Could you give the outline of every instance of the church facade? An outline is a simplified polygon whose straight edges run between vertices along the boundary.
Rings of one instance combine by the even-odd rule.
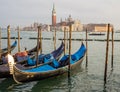
[[[83,26],[79,20],[73,20],[70,14],[69,17],[63,21],[61,18],[61,21],[57,23],[57,17],[56,12],[55,5],[53,5],[52,14],[52,24],[50,26],[50,30],[52,31],[56,30],[57,31],[64,31],[65,27],[68,32],[69,30],[70,23],[72,26],[72,31],[82,31],[83,30]]]

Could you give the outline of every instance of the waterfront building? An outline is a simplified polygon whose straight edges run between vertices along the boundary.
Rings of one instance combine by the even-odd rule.
[[[96,32],[106,32],[108,29],[108,24],[103,23],[99,24],[95,24],[89,23],[91,24],[84,25],[84,30],[88,29],[87,30],[89,31]],[[113,25],[111,23],[110,28],[110,33],[112,31]]]
[[[70,23],[72,26],[72,31],[82,31],[83,30],[83,26],[79,20],[73,20],[70,14],[69,16],[66,20],[65,18],[65,21],[61,21],[61,22],[56,24],[58,30],[63,31],[64,31],[64,28],[65,26],[68,31],[69,29]]]

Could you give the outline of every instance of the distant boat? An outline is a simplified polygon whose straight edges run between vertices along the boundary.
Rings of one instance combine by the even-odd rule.
[[[120,33],[120,31],[116,31],[115,33]]]
[[[100,36],[99,35],[101,36],[106,34],[105,33],[99,32],[93,32],[88,34],[92,36],[93,35],[94,36],[98,36],[96,35]]]

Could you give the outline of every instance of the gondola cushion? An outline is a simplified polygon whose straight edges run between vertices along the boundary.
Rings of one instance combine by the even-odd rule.
[[[18,62],[22,61],[27,60],[28,56],[18,56],[16,57],[17,61]]]
[[[33,60],[29,57],[28,56],[27,63],[28,65],[32,66],[36,64],[35,61],[36,60]]]
[[[53,66],[56,68],[58,68],[60,65],[57,60],[54,59],[53,62]]]
[[[44,59],[44,63],[46,63],[50,61],[52,59],[53,59],[55,58],[51,55],[53,54],[48,54],[43,57]]]

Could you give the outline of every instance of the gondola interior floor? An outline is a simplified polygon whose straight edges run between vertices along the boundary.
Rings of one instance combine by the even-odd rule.
[[[53,66],[48,65],[45,65],[31,69],[24,70],[24,72],[43,72],[53,70],[57,69],[52,67]]]

